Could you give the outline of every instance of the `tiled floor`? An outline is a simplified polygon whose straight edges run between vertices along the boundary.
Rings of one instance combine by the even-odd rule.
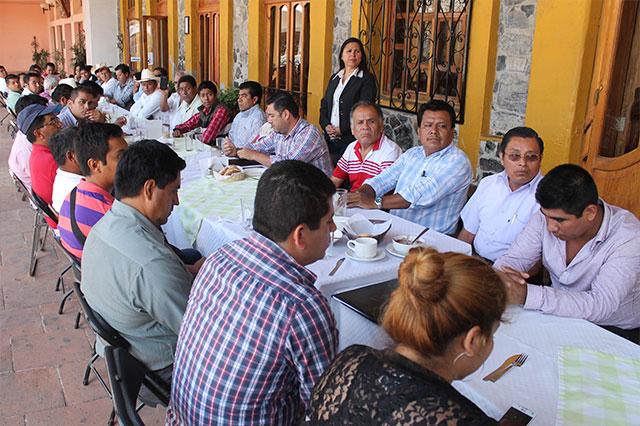
[[[82,385],[82,377],[95,337],[83,319],[78,330],[72,328],[79,305],[72,299],[66,304],[63,316],[57,314],[61,293],[54,290],[58,274],[67,266],[62,253],[57,252],[49,237],[40,255],[35,277],[28,277],[28,262],[34,214],[15,189],[8,173],[7,161],[12,143],[6,131],[6,125],[0,129],[0,419],[0,425],[105,425],[111,410],[111,402],[93,374],[87,387]],[[163,425],[164,409],[144,407],[140,414],[147,425]],[[106,379],[105,363],[100,360],[96,363]],[[67,279],[70,286],[72,277],[68,273]]]

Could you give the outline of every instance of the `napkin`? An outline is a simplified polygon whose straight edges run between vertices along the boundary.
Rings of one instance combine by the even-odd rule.
[[[390,223],[390,219],[381,223],[373,223],[361,214],[357,213],[350,217],[348,221],[344,226],[348,234],[357,235],[367,235],[373,237],[381,234],[388,230]]]

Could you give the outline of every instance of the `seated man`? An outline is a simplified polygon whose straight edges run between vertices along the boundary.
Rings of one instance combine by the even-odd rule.
[[[124,64],[120,64],[115,67],[115,72],[117,83],[114,87],[112,95],[108,99],[110,103],[115,104],[128,110],[133,103],[133,93],[134,81],[130,74],[130,69],[128,65]]]
[[[67,193],[60,211],[58,228],[63,246],[78,259],[82,259],[82,254],[85,241],[91,229],[104,215],[112,206],[114,198],[112,194],[116,168],[122,153],[128,148],[121,128],[114,124],[94,123],[86,123],[81,126],[75,139],[74,146],[77,160],[84,178],[78,184],[72,201],[71,193]],[[73,205],[74,215],[70,214]]]
[[[97,95],[95,87],[88,85],[96,83],[90,83],[86,84],[80,84],[77,88],[72,90],[66,106],[59,112],[58,117],[64,127],[78,126],[79,122],[86,121],[103,123],[106,119],[105,115],[97,109],[99,98]]]
[[[564,164],[553,169],[539,182],[535,198],[541,206],[506,253],[495,262],[494,267],[502,271],[507,287],[508,303],[523,304],[525,308],[561,316],[585,319],[599,325],[615,327],[612,331],[631,337],[637,342],[640,317],[640,222],[632,213],[599,199],[595,183],[587,171],[576,165]],[[523,273],[540,260],[549,273],[553,284],[549,288],[526,283],[529,274]]]
[[[153,75],[152,70],[144,69],[141,74],[141,78],[139,81],[143,92],[139,99],[133,104],[130,110],[130,116],[136,120],[156,119],[160,119],[161,112],[160,109],[161,99],[164,95],[159,88],[159,84],[160,78]]]
[[[393,164],[402,153],[401,147],[384,135],[384,122],[382,110],[375,104],[368,101],[360,101],[353,105],[350,114],[351,130],[356,140],[348,145],[344,153],[338,162],[331,178],[336,187],[340,187],[346,179],[349,183],[351,192],[359,189],[366,179],[376,176]]]
[[[233,120],[229,134],[229,139],[232,144],[238,148],[249,147],[254,140],[258,137],[261,127],[266,121],[265,113],[260,109],[260,103],[262,96],[262,87],[257,81],[245,81],[239,85],[238,104],[239,112]]]
[[[79,84],[90,81],[93,82],[97,81],[97,77],[93,74],[92,73],[92,66],[90,65],[81,65],[79,71],[79,75],[80,79],[78,81]]]
[[[22,89],[20,84],[20,80],[18,76],[14,74],[10,74],[5,78],[7,89],[7,98],[6,102],[9,109],[15,113],[16,106],[15,108],[16,103],[21,96]]]
[[[419,138],[422,145],[408,150],[390,167],[377,176],[369,179],[354,193],[348,195],[348,206],[372,209],[391,209],[391,213],[443,233],[451,234],[455,232],[460,212],[465,202],[472,173],[469,161],[465,153],[452,143],[455,131],[455,112],[449,103],[438,100],[433,100],[419,107],[417,117]],[[384,195],[393,190],[394,194]]]
[[[26,136],[33,146],[29,162],[32,191],[42,198],[42,200],[48,204],[52,203],[53,184],[55,179],[57,169],[57,165],[49,148],[48,143],[49,139],[62,128],[60,121],[53,113],[55,107],[32,104],[23,109],[18,116],[18,127]],[[47,218],[47,223],[53,228],[57,227],[56,224]]]
[[[118,86],[118,82],[113,76],[109,66],[105,65],[99,65],[99,68],[95,71],[99,79],[100,83],[99,83],[104,92],[104,96],[109,97],[113,97],[114,91],[116,86]]]
[[[185,162],[168,146],[154,140],[144,140],[130,146],[123,154],[117,166],[115,180],[116,198],[110,210],[93,226],[84,246],[82,257],[82,289],[89,305],[130,343],[130,352],[146,366],[166,380],[170,381],[176,344],[193,279],[193,273],[197,273],[197,267],[187,268],[165,239],[160,226],[165,223],[174,205],[178,205],[178,190],[180,186],[180,171],[185,168]],[[149,398],[141,393],[141,400],[148,402]],[[115,163],[107,161],[109,168]],[[103,349],[98,345],[99,352]]]
[[[0,66],[0,93],[4,96],[6,97],[8,92],[7,88],[6,79],[6,78],[8,74],[5,67],[1,65]]]
[[[224,153],[228,156],[237,156],[241,158],[256,161],[267,167],[279,161],[290,159],[299,160],[314,165],[324,172],[327,176],[331,176],[332,166],[328,149],[323,136],[317,128],[299,116],[299,108],[292,96],[287,93],[280,93],[267,100],[266,112],[268,121],[273,128],[272,132],[256,141],[251,148],[238,148],[231,142],[225,140]]]
[[[42,77],[39,73],[33,72],[29,72],[23,75],[24,88],[22,92],[21,96],[24,96],[32,94],[39,95],[44,91],[44,82]]]
[[[170,406],[167,415],[167,424],[221,424],[227,422],[238,424],[300,424],[310,407],[310,396],[312,388],[335,354],[338,342],[335,321],[326,298],[314,286],[316,276],[303,266],[323,258],[330,241],[330,232],[334,230],[332,194],[336,191],[331,181],[317,168],[298,161],[281,161],[265,172],[258,184],[253,221],[255,232],[247,238],[227,244],[208,258],[194,285],[178,342]]]
[[[498,149],[501,162],[504,167],[504,172],[486,177],[480,181],[478,188],[462,210],[461,215],[464,227],[457,238],[472,244],[477,254],[492,262],[505,253],[539,207],[535,199],[535,191],[541,178],[540,169],[544,145],[542,140],[534,130],[527,127],[517,127],[508,131],[503,137]]]
[[[66,107],[71,96],[73,89],[74,88],[66,84],[58,84],[58,85],[51,94],[51,98],[52,102],[56,107],[58,114]]]
[[[171,96],[166,102],[164,97],[160,107],[168,114],[170,130],[173,131],[175,127],[185,122],[198,113],[198,108],[202,105],[202,101],[198,93],[196,80],[193,76],[187,75],[183,75],[178,80],[176,85],[177,93]],[[177,94],[177,100],[175,96]]]
[[[22,131],[18,130],[16,136],[12,145],[8,160],[9,169],[22,181],[29,190],[31,189],[30,159],[33,146]],[[47,100],[37,95],[28,95],[19,98],[15,106],[17,115],[29,105],[36,104],[43,106],[47,106]]]
[[[198,94],[201,100],[202,104],[198,109],[198,113],[193,116],[186,121],[176,126],[173,132],[174,137],[178,137],[183,134],[198,128],[204,129],[200,142],[210,145],[215,145],[215,139],[231,120],[231,114],[227,107],[217,99],[217,87],[213,82],[206,80],[198,86]]]
[[[45,64],[45,69],[43,73],[42,74],[43,77],[48,77],[46,76],[57,74],[57,68],[55,64],[51,62],[49,62]]]
[[[70,127],[59,132],[52,136],[49,141],[49,147],[58,167],[54,181],[52,196],[52,207],[59,213],[64,200],[71,190],[77,186],[82,177],[80,169],[77,160],[74,147],[75,141],[78,135],[78,129],[74,127]]]

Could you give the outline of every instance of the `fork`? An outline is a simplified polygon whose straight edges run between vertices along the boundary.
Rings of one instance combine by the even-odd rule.
[[[507,365],[503,365],[485,377],[482,380],[495,382],[499,379],[507,372],[513,367],[519,367],[523,365],[527,359],[528,355],[523,353],[519,355],[516,359]]]

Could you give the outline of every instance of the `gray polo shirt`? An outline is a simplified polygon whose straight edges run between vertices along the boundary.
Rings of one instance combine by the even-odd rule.
[[[84,247],[82,263],[82,289],[90,306],[131,343],[131,352],[149,368],[155,370],[167,367],[173,363],[177,340],[193,279],[190,273],[166,241],[162,231],[136,209],[116,200],[111,209],[91,230]]]

